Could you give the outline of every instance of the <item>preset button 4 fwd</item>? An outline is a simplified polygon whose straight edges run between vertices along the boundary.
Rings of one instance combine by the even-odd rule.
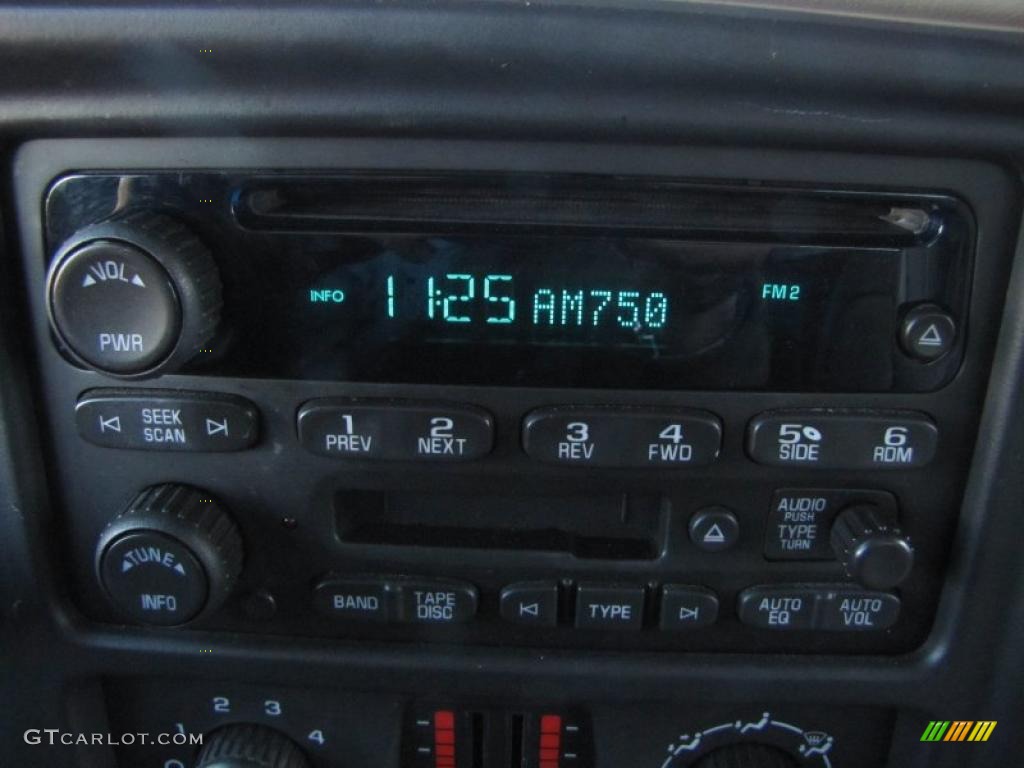
[[[566,465],[633,468],[702,466],[712,463],[717,459],[721,447],[722,427],[719,418],[705,411],[613,408],[588,408],[564,406],[535,410],[527,415],[523,424],[522,438],[524,450],[530,457],[541,461]]]

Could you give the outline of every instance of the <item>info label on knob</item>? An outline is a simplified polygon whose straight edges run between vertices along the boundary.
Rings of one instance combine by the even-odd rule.
[[[208,584],[204,571],[190,551],[178,541],[158,533],[148,531],[125,535],[113,542],[103,555],[101,568],[104,587],[122,610],[144,624],[170,626],[181,624],[194,617],[201,609],[206,599]]]

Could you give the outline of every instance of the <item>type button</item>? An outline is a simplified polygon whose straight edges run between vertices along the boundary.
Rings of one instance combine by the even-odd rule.
[[[585,629],[640,630],[643,625],[643,613],[645,598],[644,587],[636,586],[589,584],[580,584],[577,590],[576,601],[576,628]]]

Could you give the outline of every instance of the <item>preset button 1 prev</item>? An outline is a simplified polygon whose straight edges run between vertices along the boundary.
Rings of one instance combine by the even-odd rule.
[[[564,406],[536,410],[528,414],[524,420],[522,437],[524,449],[530,457],[545,462],[586,466],[619,467],[656,467],[663,468],[707,465],[716,461],[721,447],[722,429],[720,420],[711,413],[694,410],[664,410],[613,408],[584,408]]]
[[[446,404],[326,399],[309,401],[300,408],[298,415],[298,430],[300,441],[307,450],[317,454],[336,458],[452,462],[476,459],[489,453],[493,447],[494,422],[489,413],[477,408]]]

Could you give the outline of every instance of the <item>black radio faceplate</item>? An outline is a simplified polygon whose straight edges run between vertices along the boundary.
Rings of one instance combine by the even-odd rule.
[[[230,142],[54,143],[23,154],[18,172],[25,263],[69,585],[76,604],[91,621],[122,622],[159,612],[162,633],[191,630],[599,650],[887,653],[916,649],[928,637],[975,439],[1009,261],[1010,182],[997,170],[982,164],[799,155],[781,167],[756,152],[694,151],[564,155],[452,146],[450,153],[395,153],[395,144],[256,142],[259,161]],[[552,347],[554,326],[534,335],[518,327],[505,345],[455,335],[463,323],[443,321],[446,341],[429,336],[428,322],[407,323],[402,341],[338,314],[356,294],[341,281],[359,259],[372,265],[390,248],[396,265],[439,253],[423,245],[443,241],[460,254],[442,274],[468,274],[471,254],[481,253],[483,268],[449,302],[449,317],[473,316],[483,329],[514,297],[527,311],[518,318],[577,318],[576,293],[635,263],[652,263],[644,280],[614,288],[616,310],[660,319],[658,302],[618,305],[618,292],[667,297],[666,331],[678,296],[702,297],[696,264],[709,283],[737,297],[734,335],[673,361],[667,335],[657,358],[630,368],[621,324]],[[172,291],[159,293],[181,320],[178,342],[154,365],[146,329],[97,327],[95,361],[58,348],[75,339],[53,330],[58,254],[81,291],[148,291],[153,273],[131,270],[148,257],[165,271]],[[415,200],[425,178],[520,182],[507,207],[480,193]],[[81,248],[119,240],[136,250],[93,271]],[[337,194],[338,170],[394,195],[349,199]],[[358,309],[388,319],[388,272],[370,285],[376,298]],[[631,206],[624,189],[659,189],[671,205]],[[518,293],[502,293],[479,277],[510,274]],[[549,276],[558,307],[536,302]],[[412,279],[426,315],[429,278]],[[465,173],[503,157],[501,174]],[[849,309],[867,300],[864,322],[849,320]],[[94,300],[110,317],[121,307],[113,300]],[[778,264],[795,265],[794,277],[776,277]],[[743,266],[731,284],[722,264]],[[524,231],[524,210],[539,226]]]
[[[166,213],[198,234],[214,256],[224,288],[224,329],[185,370],[207,375],[361,382],[684,390],[926,392],[947,383],[960,367],[966,326],[974,225],[967,207],[951,196],[831,191],[576,175],[360,174],[310,176],[198,172],[192,173],[75,174],[55,182],[46,203],[48,241],[52,250],[101,221],[139,211]],[[126,263],[133,276],[141,269],[118,252],[83,259],[68,292],[98,294],[120,275],[103,271],[103,265]],[[93,231],[90,239],[117,239],[119,232]],[[71,318],[64,339],[82,336]],[[924,305],[937,317],[915,320]]]

